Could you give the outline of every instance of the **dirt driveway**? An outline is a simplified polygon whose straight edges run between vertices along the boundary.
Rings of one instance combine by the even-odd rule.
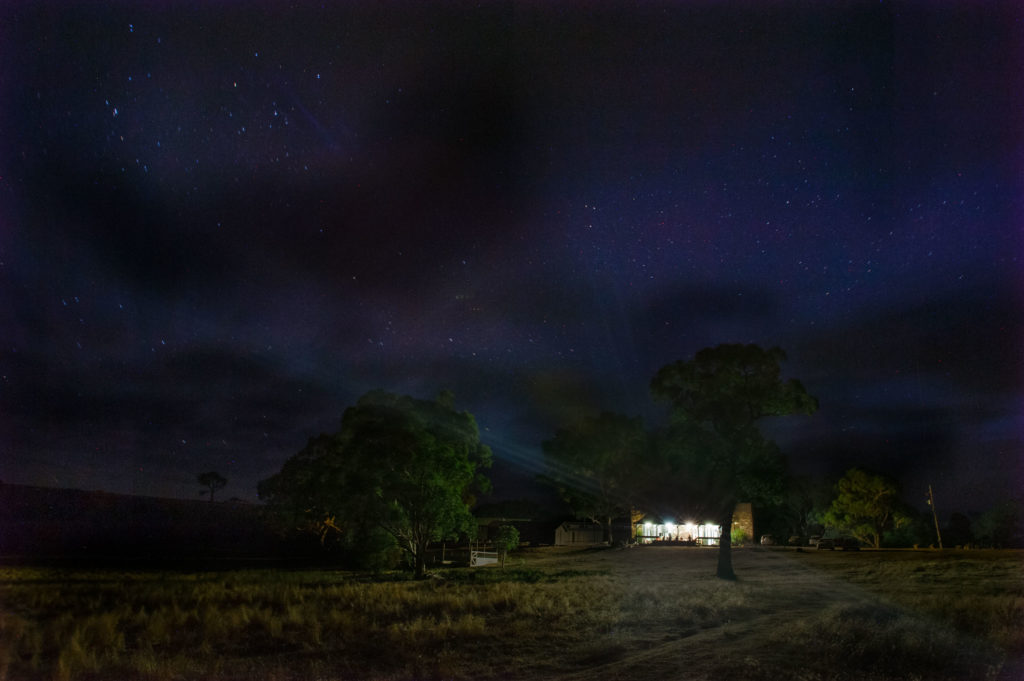
[[[778,549],[740,549],[733,552],[738,582],[727,582],[713,578],[716,550],[687,547],[636,547],[631,549],[554,554],[548,559],[583,569],[607,571],[623,593],[623,603],[653,599],[662,606],[636,609],[637,618],[609,631],[576,655],[577,669],[546,676],[557,680],[683,679],[723,681],[729,679],[929,679],[933,678],[1010,679],[1001,654],[994,652],[990,644],[968,641],[948,627],[904,612],[885,599],[816,566],[815,561],[833,558]],[[864,552],[856,559],[877,560],[870,552]],[[948,665],[940,660],[943,654],[952,654]]]

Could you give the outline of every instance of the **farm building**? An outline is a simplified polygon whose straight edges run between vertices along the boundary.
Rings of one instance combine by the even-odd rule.
[[[692,543],[699,545],[717,545],[722,529],[717,523],[709,522],[701,523],[687,520],[682,523],[666,520],[660,523],[648,519],[635,524],[635,536],[638,543],[667,542]],[[754,535],[751,503],[738,503],[733,514],[733,532],[741,531],[750,540]]]
[[[596,523],[575,521],[567,521],[556,527],[554,545],[559,546],[583,546],[601,544],[604,540],[604,532],[602,527]]]
[[[619,541],[631,532],[637,543],[670,542],[675,543],[714,546],[718,544],[721,531],[719,524],[709,521],[702,523],[688,520],[680,523],[667,519],[661,521],[646,519],[629,527],[627,519],[622,524],[616,523],[612,526],[614,537]],[[601,525],[586,521],[565,521],[556,528],[554,544],[558,546],[588,546],[604,543],[604,530]],[[754,535],[751,503],[738,503],[734,510],[733,517],[733,531],[743,533],[749,541]]]

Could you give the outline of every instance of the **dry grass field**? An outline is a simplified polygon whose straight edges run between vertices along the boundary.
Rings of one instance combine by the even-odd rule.
[[[82,571],[27,568],[0,568],[0,679],[254,679],[277,680],[302,679],[716,679],[995,679],[1009,681],[1024,678],[1024,552],[966,551],[797,552],[785,549],[740,549],[735,552],[737,583],[712,578],[715,550],[684,547],[639,547],[620,550],[533,549],[513,556],[506,568],[450,569],[418,583],[396,574],[376,578],[327,570],[259,570],[211,573]]]

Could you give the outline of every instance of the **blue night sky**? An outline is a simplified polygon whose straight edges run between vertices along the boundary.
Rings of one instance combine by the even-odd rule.
[[[429,398],[448,387],[494,449],[496,491],[518,496],[542,466],[540,443],[576,417],[602,409],[642,415],[654,426],[665,413],[647,394],[657,368],[722,342],[753,342],[786,350],[785,376],[799,378],[822,405],[818,414],[766,424],[798,472],[829,475],[860,464],[900,478],[908,501],[920,505],[930,481],[939,505],[968,511],[1019,495],[1024,483],[1022,156],[1024,92],[1024,13],[1012,3],[679,3],[390,3],[380,6],[261,3],[13,3],[0,8],[0,475],[4,482],[195,498],[197,472],[218,470],[230,480],[223,494],[255,500],[255,486],[319,432],[336,430],[343,408],[373,387]]]

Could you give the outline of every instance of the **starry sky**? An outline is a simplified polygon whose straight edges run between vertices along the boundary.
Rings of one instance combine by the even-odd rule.
[[[1012,3],[616,3],[331,3],[49,2],[7,2],[0,10],[0,480],[11,483],[197,498],[196,474],[215,469],[230,480],[222,495],[255,500],[255,488],[313,435],[336,430],[343,408],[374,387],[426,398],[447,387],[478,420],[484,441],[494,449],[496,491],[519,496],[542,466],[540,443],[572,419],[604,408],[662,421],[666,410],[649,398],[648,382],[659,367],[724,341],[778,345],[788,353],[783,375],[800,379],[821,404],[818,414],[765,423],[797,472],[829,475],[859,464],[899,477],[908,500],[922,507],[927,483],[934,485],[937,505],[969,511],[1024,488],[1022,113],[1024,102],[1024,13]]]

